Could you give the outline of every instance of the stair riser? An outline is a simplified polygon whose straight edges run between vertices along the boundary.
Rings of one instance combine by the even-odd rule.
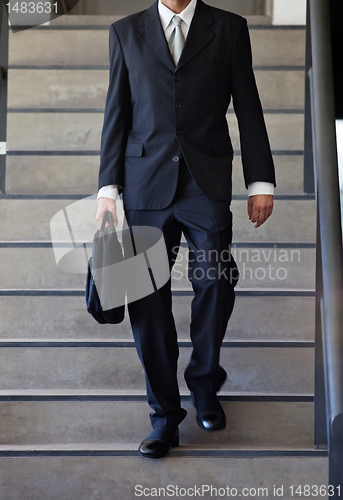
[[[255,228],[255,224],[248,220],[247,211],[247,202],[242,200],[233,200],[231,206],[231,210],[233,214],[233,242],[247,242],[251,243],[264,242],[276,243],[279,242],[315,243],[316,239],[316,224],[315,201],[305,200],[275,200],[272,215],[260,228]],[[298,217],[301,212],[301,218]]]
[[[253,57],[253,65],[258,66],[305,66],[305,29],[280,29],[274,30],[268,29],[264,30],[258,29],[250,29],[250,34]]]
[[[73,150],[100,151],[101,132],[103,124],[103,113],[9,113],[8,118],[8,150],[15,150],[66,151]],[[303,149],[304,118],[302,114],[284,114],[266,114],[265,119],[272,150],[282,150],[298,151]],[[239,150],[240,146],[237,121],[234,114],[226,114],[234,150]]]
[[[277,248],[239,248],[232,248],[232,254],[239,268],[240,275],[237,289],[255,288],[268,289],[314,289],[315,284],[314,280],[315,264],[315,249]],[[189,283],[187,278],[188,270],[188,248],[181,248],[172,271],[172,286],[176,289],[184,290],[189,288]],[[202,278],[205,272],[199,267],[193,272],[197,278]],[[212,270],[208,271],[210,278],[213,274]],[[220,269],[218,263],[216,269]],[[237,273],[233,273],[234,279]],[[224,274],[220,275],[225,279]]]
[[[116,325],[99,325],[86,310],[86,305],[84,297],[12,297],[2,296],[0,302],[0,310],[1,324],[0,339],[29,341],[31,339],[39,339],[43,341],[54,340],[123,341],[133,341],[129,319],[127,313],[123,323]],[[251,297],[237,296],[234,309],[229,323],[225,341],[238,341],[242,340],[253,341],[314,341],[314,298],[302,297]],[[190,315],[192,297],[182,296],[173,296],[173,310],[179,339],[183,341],[190,341],[189,335]],[[17,316],[20,310],[22,315]]]
[[[122,391],[134,393],[146,391],[143,371],[134,348],[22,348],[18,347],[0,350],[0,358],[2,369],[1,391],[69,390],[76,391],[108,391],[113,394]],[[227,369],[228,377],[222,389],[226,392],[254,394],[258,393],[283,394],[313,394],[313,348],[226,348],[221,350],[221,364]],[[179,373],[180,388],[187,392],[183,374],[191,356],[191,348],[182,347],[180,352]]]
[[[233,200],[231,207],[233,215],[233,242],[238,243],[256,243],[260,242],[283,243],[293,242],[302,243],[315,243],[315,202],[307,200],[276,200],[274,206],[272,217],[257,230],[253,223],[249,221],[247,213],[247,202],[243,200]],[[0,200],[0,215],[3,222],[0,228],[0,241],[51,241],[50,222],[55,215],[66,207],[75,207],[86,202],[69,200]],[[85,237],[91,239],[100,224],[95,218],[97,207],[97,202],[94,198],[92,210],[87,211],[84,216],[83,225],[88,228]],[[72,228],[75,224],[81,225],[78,221],[71,219]],[[93,214],[93,219],[89,220],[88,214]],[[297,216],[301,212],[301,219]]]
[[[97,192],[98,184],[99,156],[8,156],[6,160],[6,194],[88,194]],[[274,157],[277,185],[275,194],[303,194],[303,156],[291,155],[287,156],[277,155]],[[243,177],[241,156],[235,155],[233,163],[233,194],[240,194],[247,195]]]
[[[315,249],[306,249],[238,248],[232,250],[241,273],[237,289],[243,289],[257,288],[262,290],[289,289],[313,290],[315,273]],[[63,272],[57,268],[55,257],[52,248],[0,248],[0,259],[7,264],[3,269],[1,288],[6,289],[72,289],[85,290],[85,274],[79,274]],[[177,290],[191,290],[191,286],[187,276],[187,248],[182,248],[178,257],[179,261],[174,267],[172,273],[172,289]],[[77,262],[78,269],[86,269],[87,262],[84,254],[80,253]],[[201,279],[203,270],[196,270],[196,276]],[[89,247],[89,257],[92,251]],[[208,275],[212,277],[212,270]],[[288,258],[288,262],[283,261]]]
[[[9,89],[8,104],[9,108],[39,108],[104,109],[109,77],[109,70],[20,70],[10,69],[9,74]],[[265,109],[304,109],[304,71],[262,71],[256,70],[255,74],[262,104]]]
[[[9,56],[10,64],[23,64],[50,65],[54,64],[67,65],[109,65],[108,48],[109,31],[105,30],[59,30],[39,31],[29,30],[16,34],[10,33],[10,52]],[[250,34],[253,51],[253,61],[255,66],[304,65],[305,43],[305,30],[280,29],[276,30],[266,29],[251,29]]]
[[[303,194],[304,158],[303,156],[291,154],[293,155],[274,155],[273,161],[274,160],[277,185],[275,189],[275,195],[286,194],[296,195]],[[242,160],[240,155],[235,155],[233,162],[233,195],[247,195],[247,191],[244,182],[242,164]]]
[[[45,402],[0,402],[0,410],[3,430],[0,435],[0,448],[9,444],[13,446],[44,445],[48,448],[59,443],[72,446],[76,443],[99,445],[113,444],[114,449],[125,445],[130,449],[135,449],[142,439],[151,432],[149,414],[151,410],[146,402]],[[300,441],[303,447],[311,448],[313,444],[313,403],[235,402],[222,402],[227,418],[227,427],[221,432],[209,433],[203,432],[195,423],[195,410],[190,402],[182,402],[182,406],[189,413],[180,426],[180,445],[189,447],[198,446],[220,449],[257,449],[266,448],[297,449]]]
[[[219,489],[228,485],[241,491],[245,488],[259,488],[268,487],[268,494],[272,497],[274,485],[278,487],[284,486],[283,500],[293,500],[294,496],[290,495],[289,485],[315,484],[319,486],[327,484],[327,458],[287,458],[283,457],[261,458],[212,458],[210,467],[208,457],[200,458],[180,458],[172,452],[167,458],[153,461],[130,457],[61,457],[53,458],[0,458],[0,464],[6,481],[2,487],[3,498],[7,500],[55,500],[116,499],[122,498],[128,500],[136,500],[135,489],[136,485],[151,488],[167,487],[169,485],[190,488],[195,486],[209,485]],[[203,499],[220,499],[209,492],[204,494]],[[249,499],[260,500],[261,493],[254,495],[249,495]],[[44,461],[44,474],[41,472]]]

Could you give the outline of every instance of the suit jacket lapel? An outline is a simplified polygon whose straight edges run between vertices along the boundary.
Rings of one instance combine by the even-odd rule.
[[[158,2],[155,2],[150,8],[146,10],[140,22],[141,29],[138,34],[143,43],[150,49],[159,60],[173,72],[186,64],[202,50],[212,39],[215,35],[208,27],[214,22],[209,7],[200,0],[198,0],[194,16],[188,34],[184,48],[176,68],[168,46],[158,13]]]
[[[147,10],[146,10],[140,22],[141,27],[142,27],[138,34],[139,37],[142,41],[154,54],[159,60],[173,72],[175,71],[175,65],[169,49],[158,13],[158,3],[156,2]]]
[[[186,64],[200,52],[212,39],[216,35],[207,27],[214,23],[213,22],[212,14],[209,7],[200,0],[198,0],[193,19],[190,26],[185,45],[176,69],[179,69]]]

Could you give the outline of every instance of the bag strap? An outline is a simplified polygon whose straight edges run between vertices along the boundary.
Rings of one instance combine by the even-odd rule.
[[[103,216],[101,228],[101,231],[103,231],[106,229],[110,229],[115,230],[114,222],[112,213],[109,211],[105,211]],[[107,221],[110,223],[110,228],[105,228],[105,225]]]

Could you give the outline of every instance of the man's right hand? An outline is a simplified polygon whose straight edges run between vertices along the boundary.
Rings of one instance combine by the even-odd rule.
[[[118,225],[118,221],[116,213],[116,207],[115,202],[113,199],[104,197],[100,197],[98,201],[98,206],[97,210],[96,217],[95,217],[97,221],[102,222],[104,213],[106,211],[110,211],[112,214],[114,223],[114,227]],[[108,221],[106,221],[105,227],[110,227],[110,225]]]

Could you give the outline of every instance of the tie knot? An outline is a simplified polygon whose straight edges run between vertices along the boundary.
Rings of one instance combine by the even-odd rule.
[[[172,22],[176,28],[176,26],[181,26],[182,19],[179,16],[175,15],[172,19]]]

